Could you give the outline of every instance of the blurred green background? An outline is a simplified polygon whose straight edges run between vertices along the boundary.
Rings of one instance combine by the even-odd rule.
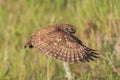
[[[30,35],[37,30],[51,24],[67,23],[75,25],[77,29],[76,36],[80,38],[83,42],[85,44],[90,47],[94,49],[97,49],[100,54],[100,58],[93,62],[88,63],[88,62],[84,63],[74,64],[70,64],[70,67],[72,72],[75,77],[75,80],[120,80],[120,56],[115,56],[119,54],[120,53],[115,52],[115,48],[116,42],[120,34],[120,0],[0,0],[0,80],[65,80],[65,72],[61,61],[52,59],[38,53],[33,49],[23,49],[24,44],[28,41]]]

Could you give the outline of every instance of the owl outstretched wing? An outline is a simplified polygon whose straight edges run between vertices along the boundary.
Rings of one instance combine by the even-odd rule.
[[[43,32],[41,31],[37,31],[39,32],[33,33],[33,34],[30,39],[30,40],[26,45],[25,47],[29,46],[31,48],[33,47],[34,48],[38,51],[48,56],[50,56],[63,61],[68,62],[72,62],[77,63],[81,61],[83,62],[87,61],[94,60],[94,58],[98,58],[98,55],[95,50],[89,48],[84,45],[83,45],[82,41],[78,39],[78,38],[73,35],[68,34],[62,31],[57,31],[47,32],[45,35],[43,30]]]

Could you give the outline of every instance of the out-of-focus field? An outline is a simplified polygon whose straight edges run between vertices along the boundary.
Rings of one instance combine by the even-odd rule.
[[[115,52],[115,48],[114,47],[118,38],[119,36],[120,38],[120,0],[0,0],[0,80],[55,80],[65,80],[65,72],[61,61],[50,58],[48,58],[45,56],[38,53],[33,49],[24,49],[23,47],[27,40],[28,41],[30,35],[37,30],[51,24],[65,23],[69,23],[75,25],[77,29],[76,36],[80,38],[83,42],[85,44],[90,47],[94,49],[97,49],[100,55],[100,58],[93,62],[88,63],[88,62],[84,63],[74,64],[70,64],[70,67],[73,74],[76,78],[76,80],[120,80],[120,55],[118,56],[119,53]]]

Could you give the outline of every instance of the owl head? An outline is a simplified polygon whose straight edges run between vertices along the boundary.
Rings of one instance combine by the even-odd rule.
[[[60,29],[69,34],[74,34],[76,31],[76,29],[73,25],[69,24],[61,24],[59,27]]]

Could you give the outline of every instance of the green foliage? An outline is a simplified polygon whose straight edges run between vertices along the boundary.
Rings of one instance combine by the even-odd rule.
[[[77,36],[87,45],[95,49],[97,49],[101,57],[94,62],[86,63],[74,64],[70,64],[71,69],[75,76],[76,76],[76,80],[120,80],[120,78],[117,73],[114,72],[111,66],[111,63],[116,63],[118,67],[120,66],[119,62],[114,54],[114,47],[115,41],[119,35],[120,19],[120,4],[119,6],[120,0],[0,0],[0,80],[64,80],[65,78],[65,74],[64,69],[61,62],[59,60],[55,60],[51,58],[48,59],[47,57],[36,52],[32,49],[23,49],[24,44],[26,43],[28,39],[31,34],[32,33],[41,28],[51,24],[68,23],[72,24],[76,26],[77,30],[76,36]]]

